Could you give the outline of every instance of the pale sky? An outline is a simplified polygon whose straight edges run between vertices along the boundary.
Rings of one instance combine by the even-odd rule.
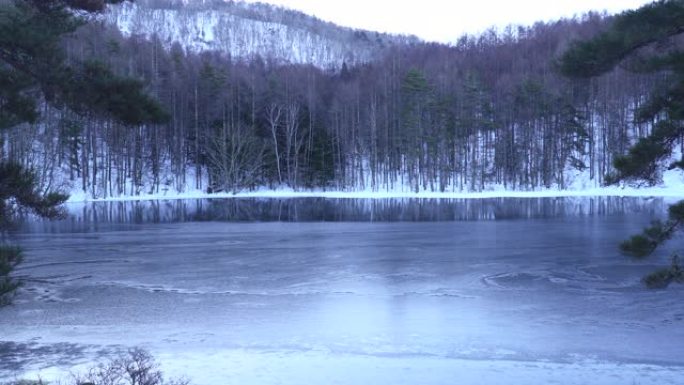
[[[321,19],[345,26],[383,32],[413,34],[429,41],[452,42],[465,33],[477,34],[492,26],[502,27],[511,24],[530,25],[537,21],[550,21],[566,16],[579,15],[591,10],[615,13],[628,9],[634,9],[651,2],[650,0],[258,0],[258,1],[280,5],[314,15]]]

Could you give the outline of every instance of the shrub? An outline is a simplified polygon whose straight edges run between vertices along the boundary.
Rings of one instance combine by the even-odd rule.
[[[152,355],[146,350],[139,348],[134,348],[127,351],[126,353],[90,368],[85,373],[77,374],[73,374],[69,381],[60,381],[52,383],[40,379],[36,380],[30,380],[22,379],[4,385],[48,385],[52,384],[59,385],[189,385],[189,381],[185,379],[176,379],[166,380],[159,368],[158,364]]]

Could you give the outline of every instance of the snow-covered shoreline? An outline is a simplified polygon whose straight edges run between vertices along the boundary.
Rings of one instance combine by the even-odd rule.
[[[418,383],[443,384],[459,383],[472,384],[500,384],[500,376],[503,371],[507,376],[506,384],[525,385],[533,383],[594,384],[629,384],[658,379],[662,384],[675,383],[683,370],[680,366],[652,363],[622,363],[579,358],[574,362],[555,362],[547,360],[526,361],[501,358],[487,359],[464,359],[427,356],[408,356],[390,357],[368,354],[332,354],[328,352],[309,351],[265,352],[243,349],[214,351],[210,357],[193,355],[193,352],[155,352],[165,378],[176,379],[190,379],[193,385],[231,383],[262,384],[272,381],[282,384],[328,383],[332,377],[338,383],[377,383],[414,384]],[[59,383],[75,373],[83,373],[94,364],[82,364],[71,368],[53,367],[29,370],[20,374],[21,378],[31,379],[38,378]],[[260,378],[254,373],[268,373]],[[349,367],[357,368],[350,373]]]
[[[608,187],[577,190],[566,190],[548,189],[529,191],[522,191],[498,189],[489,191],[473,192],[441,192],[421,191],[417,192],[397,191],[336,191],[314,190],[297,191],[290,189],[281,189],[273,190],[265,189],[247,192],[231,193],[209,193],[199,190],[183,192],[169,192],[157,194],[145,194],[133,196],[128,195],[115,197],[95,198],[82,193],[75,193],[70,196],[68,203],[163,200],[204,199],[257,198],[318,198],[341,199],[380,199],[403,198],[426,199],[475,199],[498,198],[535,198],[612,196],[619,197],[649,197],[684,198],[684,184],[677,186],[638,188],[632,187]]]
[[[483,191],[448,191],[442,192],[425,190],[416,192],[405,186],[390,190],[381,189],[375,190],[336,191],[319,189],[305,190],[294,190],[288,187],[273,189],[265,188],[235,193],[224,192],[216,193],[211,193],[198,189],[179,192],[171,190],[154,194],[126,195],[102,198],[90,196],[81,190],[71,192],[68,203],[165,200],[202,199],[259,198],[318,198],[341,199],[390,199],[394,198],[407,199],[476,199],[499,198],[539,198],[584,197],[645,197],[684,198],[684,170],[668,170],[663,173],[661,183],[657,186],[647,187],[631,186],[627,185],[600,187],[585,173],[578,173],[566,189],[552,188],[532,190],[511,190],[499,185],[489,186]]]

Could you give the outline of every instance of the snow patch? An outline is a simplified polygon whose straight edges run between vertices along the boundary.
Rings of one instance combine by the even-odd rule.
[[[157,194],[143,194],[135,196],[128,195],[104,198],[97,198],[78,190],[72,193],[68,202],[124,201],[147,200],[208,199],[245,198],[320,198],[343,199],[377,199],[400,198],[449,199],[518,198],[569,197],[604,196],[631,197],[665,197],[684,198],[684,173],[680,170],[669,170],[663,174],[663,183],[653,187],[615,186],[601,187],[590,187],[593,182],[583,177],[576,178],[573,184],[566,189],[551,188],[526,191],[507,190],[502,186],[497,185],[489,186],[486,191],[474,192],[447,191],[443,192],[427,191],[412,192],[407,188],[399,188],[392,190],[381,190],[333,191],[320,189],[304,190],[296,190],[286,187],[275,189],[262,188],[257,190],[234,193],[210,193],[196,189],[189,189],[181,192],[170,190],[161,192]]]

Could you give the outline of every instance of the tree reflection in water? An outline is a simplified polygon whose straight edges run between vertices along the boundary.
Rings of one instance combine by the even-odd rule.
[[[329,199],[322,198],[214,199],[102,202],[81,203],[68,205],[70,216],[63,221],[51,222],[24,217],[22,231],[37,231],[60,232],[96,230],[105,224],[114,228],[145,224],[212,221],[241,222],[408,222],[431,221],[483,221],[614,215],[645,213],[652,217],[662,216],[668,204],[661,198],[586,197],[576,198],[506,198],[472,199]]]

